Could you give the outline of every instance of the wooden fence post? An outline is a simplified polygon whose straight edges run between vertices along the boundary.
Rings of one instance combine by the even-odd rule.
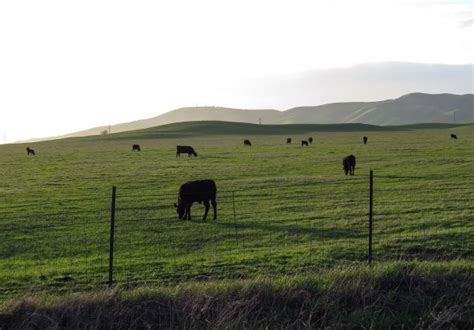
[[[117,187],[113,186],[112,191],[111,213],[110,226],[110,233],[109,254],[109,269],[108,276],[109,274],[108,283],[109,288],[112,287],[113,283],[113,267],[114,245],[114,235],[115,219],[116,197],[116,188]]]

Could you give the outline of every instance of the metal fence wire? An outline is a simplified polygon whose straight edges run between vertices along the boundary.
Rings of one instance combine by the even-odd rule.
[[[42,204],[36,201],[3,207],[0,211],[3,220],[0,224],[1,255],[0,294],[38,290],[92,289],[113,283],[128,286],[151,284],[174,284],[186,281],[200,281],[312,273],[327,267],[367,262],[369,242],[369,183],[367,177],[353,178],[349,185],[346,178],[316,185],[299,184],[217,191],[217,220],[213,220],[212,207],[206,221],[202,220],[204,206],[195,203],[192,208],[192,221],[179,220],[174,207],[178,194],[142,194],[137,190],[117,188],[113,232],[113,260],[111,260],[111,197],[88,199],[74,199]],[[375,177],[372,249],[374,262],[402,260],[451,260],[461,258],[471,258],[474,247],[471,230],[466,230],[472,223],[472,191],[464,190],[461,198],[454,197],[460,192],[450,192],[442,200],[435,188],[424,189],[422,183],[413,178],[407,179],[406,189],[399,191],[399,182],[407,178]],[[113,278],[109,273],[113,264]],[[330,188],[331,194],[324,193]]]

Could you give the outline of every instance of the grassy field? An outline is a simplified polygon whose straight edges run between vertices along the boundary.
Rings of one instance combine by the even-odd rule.
[[[117,186],[117,208],[115,242],[115,281],[125,287],[198,281],[242,279],[254,279],[257,275],[270,276],[312,274],[327,268],[360,265],[367,259],[367,225],[369,169],[375,173],[374,262],[378,264],[400,260],[445,262],[454,260],[465,267],[474,266],[474,204],[474,126],[428,125],[384,128],[364,125],[307,125],[273,126],[205,122],[169,125],[141,131],[30,144],[36,151],[36,157],[27,157],[23,145],[0,145],[0,296],[14,297],[30,290],[92,289],[105,286],[107,279],[111,187]],[[201,221],[203,206],[194,205],[192,222],[179,221],[173,207],[180,184],[189,180],[212,178],[218,185],[218,220]],[[348,153],[357,156],[356,176],[344,176],[341,161]],[[194,146],[198,154],[198,158],[174,157],[177,144]],[[314,143],[306,148],[300,147],[299,140],[313,136]],[[142,152],[133,154],[131,147],[135,143],[141,144]],[[252,140],[252,148],[242,145],[245,138]],[[451,140],[448,135],[454,131],[459,140]],[[286,137],[293,137],[293,145],[286,145]],[[367,145],[362,144],[363,135],[370,137]]]

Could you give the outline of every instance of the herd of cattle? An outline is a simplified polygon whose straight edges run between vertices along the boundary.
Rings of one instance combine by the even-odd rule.
[[[203,203],[205,208],[203,220],[207,219],[208,212],[211,204],[214,212],[214,221],[217,217],[217,205],[216,198],[217,190],[216,183],[212,179],[205,180],[189,181],[180,186],[179,192],[178,201],[174,204],[180,220],[191,220],[191,207],[194,202]],[[356,164],[356,157],[352,154],[343,158],[342,164],[345,175],[354,175]],[[180,156],[182,153],[197,157],[197,154],[193,147],[189,146],[184,146],[178,145],[176,148],[176,157]],[[313,143],[313,138],[309,136],[308,140],[301,140],[301,146],[308,146]],[[139,144],[132,144],[132,152],[140,152],[141,148]],[[35,150],[28,147],[25,148],[28,156],[35,156]],[[252,146],[251,140],[245,139],[243,144],[246,146]],[[362,140],[365,145],[368,141],[368,137],[364,136]],[[457,134],[450,134],[451,139],[457,139]],[[287,138],[286,143],[291,144],[292,142],[292,138]]]
[[[197,154],[192,147],[188,146],[177,146],[177,150],[176,154],[177,158],[181,153],[185,153],[189,156],[193,155],[197,157]],[[313,138],[309,136],[308,140],[302,140],[301,142],[301,146],[308,146],[313,143]],[[35,154],[35,150],[28,147],[26,147],[26,151],[28,156],[32,155],[33,157]],[[133,144],[132,146],[132,150],[133,152],[137,151],[137,152],[141,151],[141,148],[139,144]],[[252,146],[252,144],[250,140],[246,139],[244,141],[244,145],[247,146]],[[368,140],[368,136],[364,136],[363,139],[363,144],[367,144]],[[458,139],[457,135],[455,134],[450,134],[451,139]],[[292,138],[287,138],[286,144],[292,144]]]
[[[203,203],[205,208],[203,219],[204,222],[207,218],[208,213],[211,203],[214,214],[214,221],[217,217],[217,205],[216,198],[217,190],[216,183],[212,179],[191,181],[182,184],[179,190],[178,202],[174,204],[180,220],[191,220],[191,207],[194,202]],[[352,154],[343,158],[342,164],[345,175],[355,175],[356,157]],[[191,146],[177,146],[176,156],[178,156],[182,153],[186,153],[190,156],[192,155],[197,156],[197,154]],[[309,136],[308,140],[301,140],[301,146],[308,146],[308,144],[313,142],[313,138]],[[251,140],[245,139],[244,142],[244,146],[252,146]],[[364,136],[362,140],[365,145],[368,141],[368,137]],[[291,144],[293,139],[287,138],[286,144]],[[457,139],[456,134],[451,134],[451,139]]]

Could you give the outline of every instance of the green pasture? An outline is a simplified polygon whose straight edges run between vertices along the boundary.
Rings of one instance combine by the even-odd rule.
[[[456,260],[467,265],[474,265],[474,125],[432,125],[380,127],[364,125],[288,125],[274,126],[213,122],[168,125],[140,131],[28,144],[37,152],[35,157],[26,157],[25,144],[1,145],[0,153],[0,295],[9,296],[35,289],[85,289],[106,286],[107,279],[111,192],[113,186],[117,186],[117,204],[115,241],[114,280],[122,285],[132,286],[161,283],[173,284],[185,281],[204,281],[220,279],[252,279],[259,275],[276,276],[318,272],[321,268],[366,263],[367,243],[369,169],[374,170],[374,263],[402,260],[439,261]],[[173,207],[180,184],[192,179],[215,179],[218,189],[218,219],[202,222],[203,206],[193,205],[193,221],[179,221]],[[344,176],[342,169],[342,157],[352,153],[357,157],[356,176]],[[177,144],[194,146],[199,157],[174,157]],[[311,136],[315,141],[308,147],[301,147],[300,141]],[[131,147],[135,143],[141,144],[142,152],[132,152]],[[251,139],[253,147],[243,146],[243,139]],[[367,146],[361,142],[364,134],[369,138]],[[294,144],[286,145],[286,137],[292,137]],[[457,133],[459,140],[450,139],[450,133]]]

